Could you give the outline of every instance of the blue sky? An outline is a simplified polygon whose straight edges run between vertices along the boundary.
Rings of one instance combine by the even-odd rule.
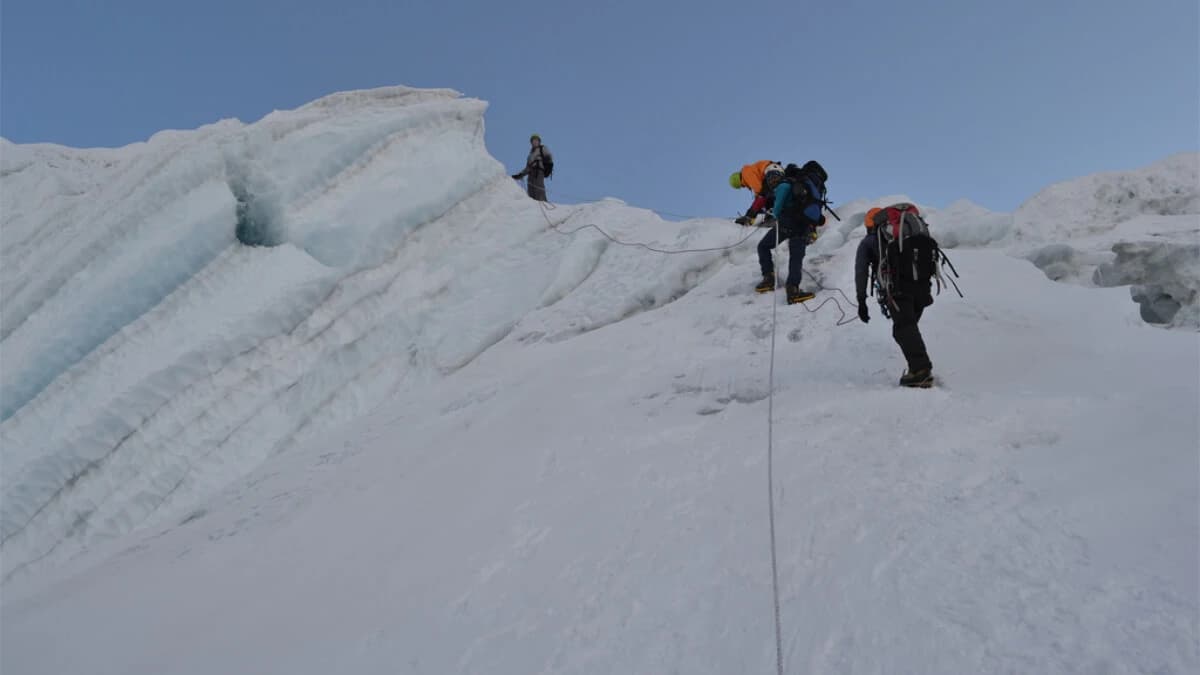
[[[158,0],[4,0],[0,16],[0,135],[17,142],[46,141],[78,146],[115,146],[141,140],[164,128],[190,128],[232,116],[248,122],[335,91],[395,84],[447,87],[490,101],[486,134],[491,153],[516,172],[524,158],[529,133],[538,131],[557,156],[551,198],[616,196],[634,204],[681,214],[733,216],[749,204],[748,193],[729,189],[726,176],[745,162],[766,158],[802,162],[813,157],[827,166],[834,202],[899,193],[941,207],[963,196],[993,209],[1010,210],[1051,182],[1100,171],[1138,167],[1173,153],[1200,149],[1200,11],[1195,0],[1092,0],[930,1],[724,2],[453,0],[208,0],[197,2]]]

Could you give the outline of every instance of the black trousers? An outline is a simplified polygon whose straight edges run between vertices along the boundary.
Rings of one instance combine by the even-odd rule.
[[[797,235],[788,230],[780,230],[779,235],[779,242],[788,242],[789,252],[788,276],[785,284],[798,287],[802,282],[803,262],[809,238],[806,228]],[[771,251],[777,246],[775,229],[771,227],[760,242],[757,248],[761,271],[764,277],[774,275],[774,268]]]
[[[908,365],[909,372],[930,369],[932,365],[918,325],[925,308],[931,303],[930,298],[908,295],[893,296],[895,306],[890,308],[893,325],[893,338],[903,353]]]

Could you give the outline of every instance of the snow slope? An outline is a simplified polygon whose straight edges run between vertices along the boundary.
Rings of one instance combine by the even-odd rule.
[[[3,295],[3,564],[7,580],[0,609],[0,670],[6,673],[771,672],[774,656],[766,517],[765,451],[772,298],[753,295],[755,237],[729,250],[666,256],[611,243],[592,229],[556,234],[594,223],[621,238],[669,248],[719,248],[746,235],[724,220],[669,222],[612,201],[543,211],[526,199],[481,145],[482,104],[449,93],[396,88],[338,95],[249,125],[228,122],[109,152],[3,145]],[[779,307],[774,431],[786,672],[1194,672],[1200,665],[1198,426],[1200,346],[1196,333],[1148,327],[1125,289],[1058,284],[1014,253],[1013,218],[961,203],[929,215],[956,243],[990,248],[952,251],[968,299],[940,296],[923,324],[943,388],[903,392],[892,386],[902,367],[885,319],[836,327],[836,306]],[[848,289],[864,202],[847,204],[806,264],[823,285]]]
[[[129,530],[152,514],[197,500],[281,448],[333,423],[361,413],[403,383],[425,380],[466,364],[539,301],[549,257],[568,242],[534,243],[524,255],[496,256],[496,251],[517,250],[546,228],[538,210],[521,198],[481,143],[483,104],[446,92],[397,88],[337,95],[247,126],[226,122],[194,132],[158,134],[146,144],[113,151],[82,152],[62,171],[65,148],[4,146],[5,208],[3,262],[4,385],[0,392],[4,460],[2,533],[5,577],[33,562],[61,560],[88,544]],[[247,249],[239,235],[279,246]],[[463,246],[481,235],[490,246]],[[489,293],[511,300],[501,306]]]

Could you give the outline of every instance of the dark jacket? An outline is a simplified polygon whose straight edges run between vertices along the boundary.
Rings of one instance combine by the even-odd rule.
[[[870,275],[877,270],[879,259],[879,248],[877,234],[870,230],[860,243],[856,251],[855,268],[855,278],[856,296],[859,303],[864,302],[867,296],[867,286]]]

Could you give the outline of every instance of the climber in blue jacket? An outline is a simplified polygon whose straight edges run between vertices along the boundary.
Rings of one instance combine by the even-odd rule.
[[[769,292],[775,288],[775,277],[771,251],[782,241],[789,241],[789,267],[786,288],[788,305],[814,298],[814,293],[799,288],[802,276],[802,265],[807,246],[816,228],[826,222],[821,212],[825,193],[825,171],[815,162],[807,162],[802,168],[790,163],[783,171],[769,171],[764,180],[766,188],[774,193],[774,213],[778,223],[778,238],[773,227],[758,245],[758,251],[763,280],[755,289],[761,293]]]

